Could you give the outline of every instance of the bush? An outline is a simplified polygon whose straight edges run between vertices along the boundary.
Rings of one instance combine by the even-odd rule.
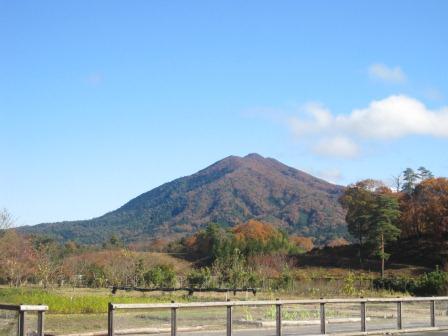
[[[373,280],[373,287],[376,289],[382,289],[392,291],[401,292],[405,292],[414,293],[417,285],[415,280],[410,278],[398,278],[392,277],[394,278],[378,278]]]
[[[210,287],[211,275],[210,269],[208,267],[204,267],[204,268],[197,269],[193,269],[187,276],[187,281],[190,287],[201,288],[203,288]]]
[[[441,271],[437,268],[435,271],[425,274],[420,277],[417,282],[417,286],[415,290],[415,294],[423,296],[440,295],[446,293],[446,287],[448,278],[446,273]]]
[[[159,265],[152,268],[144,274],[144,279],[146,283],[150,286],[157,288],[163,288],[174,287],[176,283],[176,275],[174,271],[172,266],[164,265]]]
[[[289,268],[286,267],[280,275],[276,280],[274,284],[274,289],[279,290],[288,290],[292,288],[294,280],[293,276]]]
[[[406,278],[394,278],[374,279],[373,284],[374,288],[400,292],[408,292],[414,295],[422,296],[441,295],[445,294],[446,292],[448,277],[447,273],[441,271],[437,268],[435,271],[427,273],[421,276],[417,280]]]
[[[94,288],[98,288],[103,287],[106,285],[107,279],[105,272],[103,268],[95,264],[90,264],[87,269],[84,280],[85,280],[85,284],[89,287]]]

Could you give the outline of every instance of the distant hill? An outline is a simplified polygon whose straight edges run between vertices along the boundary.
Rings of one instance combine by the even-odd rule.
[[[190,176],[180,178],[160,186],[133,199],[118,209],[100,217],[88,220],[41,224],[34,226],[21,227],[21,231],[31,234],[40,234],[49,235],[61,240],[74,240],[84,243],[101,243],[109,239],[113,234],[127,242],[136,241],[148,238],[163,237],[168,238],[175,237],[196,231],[209,223],[214,222],[226,227],[254,218],[269,222],[291,233],[315,237],[318,243],[337,237],[346,236],[346,225],[344,219],[344,212],[337,200],[344,188],[327,182],[285,165],[274,159],[263,157],[257,154],[250,154],[244,157],[230,156]]]

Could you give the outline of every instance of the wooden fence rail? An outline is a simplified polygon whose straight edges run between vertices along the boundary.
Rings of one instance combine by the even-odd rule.
[[[25,336],[26,328],[26,312],[37,312],[37,336],[44,336],[44,313],[48,310],[48,306],[44,305],[16,305],[0,304],[0,310],[4,310],[15,311],[18,313],[18,319],[17,336]]]
[[[114,312],[117,310],[144,310],[171,309],[170,323],[171,329],[171,336],[177,336],[177,309],[202,308],[221,307],[226,309],[227,314],[226,323],[226,336],[232,336],[233,332],[232,327],[232,311],[234,307],[267,306],[275,306],[276,310],[275,326],[276,336],[282,336],[282,307],[285,305],[319,305],[320,329],[321,334],[326,334],[326,309],[329,304],[360,304],[360,332],[351,334],[365,335],[370,334],[378,334],[378,331],[367,331],[366,320],[366,308],[368,304],[379,303],[395,303],[397,311],[396,329],[384,330],[380,332],[396,332],[428,331],[443,330],[448,329],[448,326],[444,327],[436,327],[435,308],[436,302],[448,301],[448,297],[405,297],[403,298],[365,298],[343,299],[329,299],[307,300],[277,300],[255,301],[237,301],[213,302],[175,303],[175,302],[163,304],[119,304],[109,303],[108,312],[108,336],[114,336]],[[429,302],[429,311],[430,326],[421,328],[415,328],[403,329],[402,312],[402,304],[412,302]]]

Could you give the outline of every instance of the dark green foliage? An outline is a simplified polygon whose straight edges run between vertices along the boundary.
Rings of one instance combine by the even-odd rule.
[[[448,277],[447,273],[443,272],[437,268],[435,271],[425,274],[418,279],[417,285],[415,290],[415,294],[421,296],[442,295],[446,294],[447,283]]]
[[[186,233],[202,228],[209,222],[219,223],[221,227],[233,226],[253,218],[263,220],[285,228],[288,232],[304,236],[315,236],[318,243],[330,239],[335,236],[346,236],[344,213],[337,200],[344,187],[334,185],[287,166],[275,160],[252,154],[243,158],[234,156],[226,158],[195,174],[172,181],[139,196],[118,209],[91,220],[56,223],[20,228],[21,232],[51,235],[59,241],[75,240],[82,243],[95,244],[107,243],[114,234],[116,239],[126,243],[154,236],[168,236],[175,233]]]
[[[248,265],[247,260],[242,254],[241,251],[235,248],[230,254],[219,258],[213,263],[213,271],[218,277],[219,286],[230,288],[249,288],[257,282],[257,277],[254,273],[252,268]]]
[[[211,272],[209,268],[207,267],[203,267],[203,268],[191,270],[187,276],[187,281],[189,286],[193,288],[204,288],[211,287]]]
[[[407,168],[403,173],[403,178],[404,182],[403,184],[402,191],[408,194],[412,193],[418,181],[419,176],[418,175],[412,168]]]
[[[368,241],[374,246],[376,254],[382,261],[382,266],[381,270],[382,278],[384,275],[384,268],[385,260],[388,260],[390,255],[385,252],[385,245],[389,242],[397,240],[400,234],[400,230],[397,226],[397,222],[400,214],[398,199],[390,195],[377,193],[375,194],[372,212],[369,220],[371,221],[370,230],[368,238]]]
[[[377,278],[373,280],[373,287],[378,290],[381,289],[398,292],[404,292],[415,293],[416,283],[415,279],[408,278],[394,277],[389,278]]]
[[[159,265],[152,268],[145,273],[143,277],[147,285],[151,287],[158,288],[165,288],[174,287],[176,284],[176,275],[172,267],[167,265]]]
[[[448,278],[448,274],[442,271],[437,268],[436,270],[425,274],[416,279],[406,278],[380,278],[374,279],[373,284],[374,288],[400,292],[407,292],[419,296],[426,296],[445,295],[447,290]]]
[[[434,177],[433,172],[422,166],[417,169],[417,172],[412,169],[413,168],[408,168],[403,171],[402,176],[404,182],[402,186],[401,191],[409,195],[414,191],[417,185],[421,182]]]
[[[385,247],[388,242],[394,241],[400,236],[400,230],[398,227],[398,221],[400,214],[398,199],[393,195],[391,191],[380,182],[372,180],[364,180],[348,187],[340,199],[341,204],[347,209],[347,213],[346,217],[349,232],[358,240],[360,262],[362,265],[364,252],[368,246],[381,260],[381,272],[383,278],[385,262],[390,256],[385,251]]]

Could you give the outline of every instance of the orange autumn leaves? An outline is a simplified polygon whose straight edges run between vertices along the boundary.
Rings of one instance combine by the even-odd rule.
[[[402,212],[401,219],[401,227],[403,236],[408,237],[430,236],[438,240],[442,239],[448,232],[448,179],[444,178],[433,178],[424,181],[417,185],[414,191],[410,194],[403,195],[400,204]]]
[[[201,256],[206,256],[213,252],[219,245],[217,254],[221,254],[222,250],[230,251],[236,248],[243,252],[244,255],[263,254],[268,254],[282,251],[286,253],[291,250],[308,251],[314,248],[314,246],[312,238],[297,236],[288,237],[286,233],[276,228],[273,225],[252,219],[227,230],[222,229],[215,225],[211,224],[206,229],[184,239],[183,244],[190,253]]]
[[[266,244],[275,239],[280,239],[282,235],[279,230],[275,229],[272,225],[268,224],[255,220],[249,220],[248,222],[238,225],[232,229],[234,235],[237,242],[242,242],[250,240],[258,241],[263,244]]]
[[[241,242],[251,240],[258,241],[262,244],[268,244],[273,241],[279,240],[283,238],[284,234],[270,224],[264,223],[260,221],[254,220],[249,220],[248,222],[238,225],[234,228],[232,230],[235,236],[236,241]],[[289,236],[289,242],[294,245],[301,248],[306,251],[312,250],[314,246],[312,238],[300,236]]]

